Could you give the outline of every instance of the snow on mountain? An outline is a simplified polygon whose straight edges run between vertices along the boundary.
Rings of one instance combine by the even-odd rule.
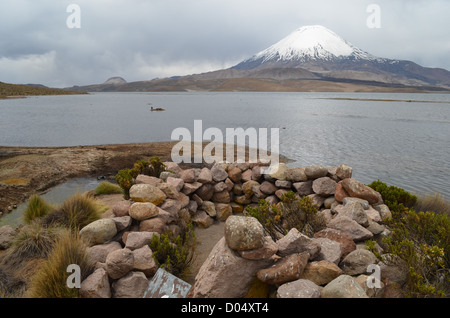
[[[259,64],[270,62],[282,62],[291,61],[304,62],[312,60],[331,60],[337,58],[349,58],[356,59],[377,60],[378,58],[360,49],[347,41],[332,31],[321,25],[314,25],[301,27],[270,47],[256,54],[240,64],[256,62],[257,60]]]

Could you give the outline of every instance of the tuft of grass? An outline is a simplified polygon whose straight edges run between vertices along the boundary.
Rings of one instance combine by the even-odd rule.
[[[45,260],[51,252],[59,237],[63,230],[62,228],[48,227],[43,226],[36,221],[22,227],[17,235],[15,236],[11,245],[3,254],[0,261],[0,297],[21,297],[25,291],[35,272]]]
[[[94,193],[97,195],[106,194],[123,194],[124,192],[122,188],[119,185],[115,184],[105,181],[103,181],[94,189]]]
[[[446,215],[450,217],[450,202],[446,201],[439,193],[424,195],[419,195],[417,201],[414,206],[415,211],[422,211],[433,212],[438,214],[442,214]]]
[[[30,288],[28,292],[29,296],[33,298],[79,298],[79,289],[68,287],[67,280],[71,273],[67,271],[68,266],[72,264],[79,265],[81,272],[81,282],[93,272],[93,265],[89,262],[87,254],[87,246],[79,236],[79,235],[68,230],[66,230],[60,237],[48,258],[40,267],[32,279]]]
[[[30,224],[34,219],[43,217],[45,216],[55,208],[46,202],[44,198],[43,198],[38,195],[32,195],[29,199],[26,210],[24,212],[23,217],[24,221],[26,224]]]
[[[43,219],[43,223],[48,225],[53,224],[59,224],[74,231],[78,231],[88,224],[101,218],[101,214],[107,209],[101,203],[90,195],[77,193],[64,201],[62,205],[49,214]]]
[[[19,264],[23,261],[30,260],[36,258],[46,258],[50,253],[54,245],[58,239],[62,231],[61,227],[53,227],[55,226],[46,227],[37,222],[32,222],[32,223],[21,228],[18,234],[14,238],[5,258],[9,264],[14,266]]]

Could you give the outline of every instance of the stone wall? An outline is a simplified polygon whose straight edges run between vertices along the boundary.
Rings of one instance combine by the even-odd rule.
[[[317,165],[291,168],[285,164],[281,164],[269,174],[261,174],[261,166],[247,163],[219,163],[203,168],[182,169],[174,162],[165,162],[170,172],[163,172],[159,178],[139,175],[130,191],[131,199],[119,202],[112,209],[113,217],[93,222],[80,231],[81,237],[88,237],[92,243],[89,252],[90,257],[96,264],[96,271],[81,283],[81,297],[142,297],[149,281],[157,269],[148,245],[152,237],[168,230],[176,234],[180,233],[179,219],[190,220],[197,226],[203,228],[210,226],[216,219],[225,223],[224,236],[215,246],[201,268],[190,293],[190,297],[245,297],[258,286],[265,286],[258,288],[276,291],[271,296],[282,297],[378,297],[394,295],[392,282],[404,284],[404,273],[398,271],[398,267],[380,262],[374,254],[365,248],[364,241],[370,239],[377,241],[376,248],[383,254],[381,238],[389,234],[389,230],[383,225],[382,218],[390,216],[390,211],[383,203],[380,194],[352,178],[352,168],[343,164],[334,168]],[[294,229],[275,241],[266,234],[257,220],[243,213],[246,205],[255,204],[262,198],[275,205],[282,195],[291,189],[300,196],[309,196],[315,206],[326,221],[326,228],[308,237]],[[379,265],[381,276],[380,287],[370,289],[366,284],[372,264]]]

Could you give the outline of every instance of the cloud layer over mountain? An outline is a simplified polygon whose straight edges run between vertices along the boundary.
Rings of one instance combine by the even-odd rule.
[[[313,1],[291,0],[135,0],[69,0],[1,0],[0,5],[0,81],[16,83],[41,83],[48,86],[62,87],[100,83],[113,76],[122,76],[128,81],[145,80],[160,77],[198,73],[229,67],[262,50],[301,26],[311,24],[321,24],[331,29],[362,49],[378,56],[411,60],[425,66],[450,69],[450,39],[448,35],[450,2],[445,0],[403,0],[395,1],[381,0],[376,2],[381,10],[381,29],[370,29],[365,22],[371,13],[366,11],[368,5],[374,1],[349,0],[339,1],[325,0]],[[67,28],[66,21],[70,14],[65,11],[70,3],[78,4],[81,10],[81,29]]]

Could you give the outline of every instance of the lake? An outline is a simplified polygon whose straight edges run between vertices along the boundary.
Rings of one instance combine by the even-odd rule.
[[[225,136],[225,128],[280,128],[280,153],[294,160],[290,166],[305,166],[313,164],[336,165],[344,163],[353,167],[354,177],[364,183],[379,179],[391,185],[395,185],[416,193],[431,193],[438,192],[450,200],[450,94],[356,93],[244,93],[200,92],[178,93],[93,93],[88,95],[50,96],[31,97],[22,99],[0,100],[0,146],[66,146],[169,141],[174,128],[185,127],[193,133],[194,120],[202,120],[203,128],[216,127],[222,130]],[[165,111],[151,112],[150,107],[162,107]]]

